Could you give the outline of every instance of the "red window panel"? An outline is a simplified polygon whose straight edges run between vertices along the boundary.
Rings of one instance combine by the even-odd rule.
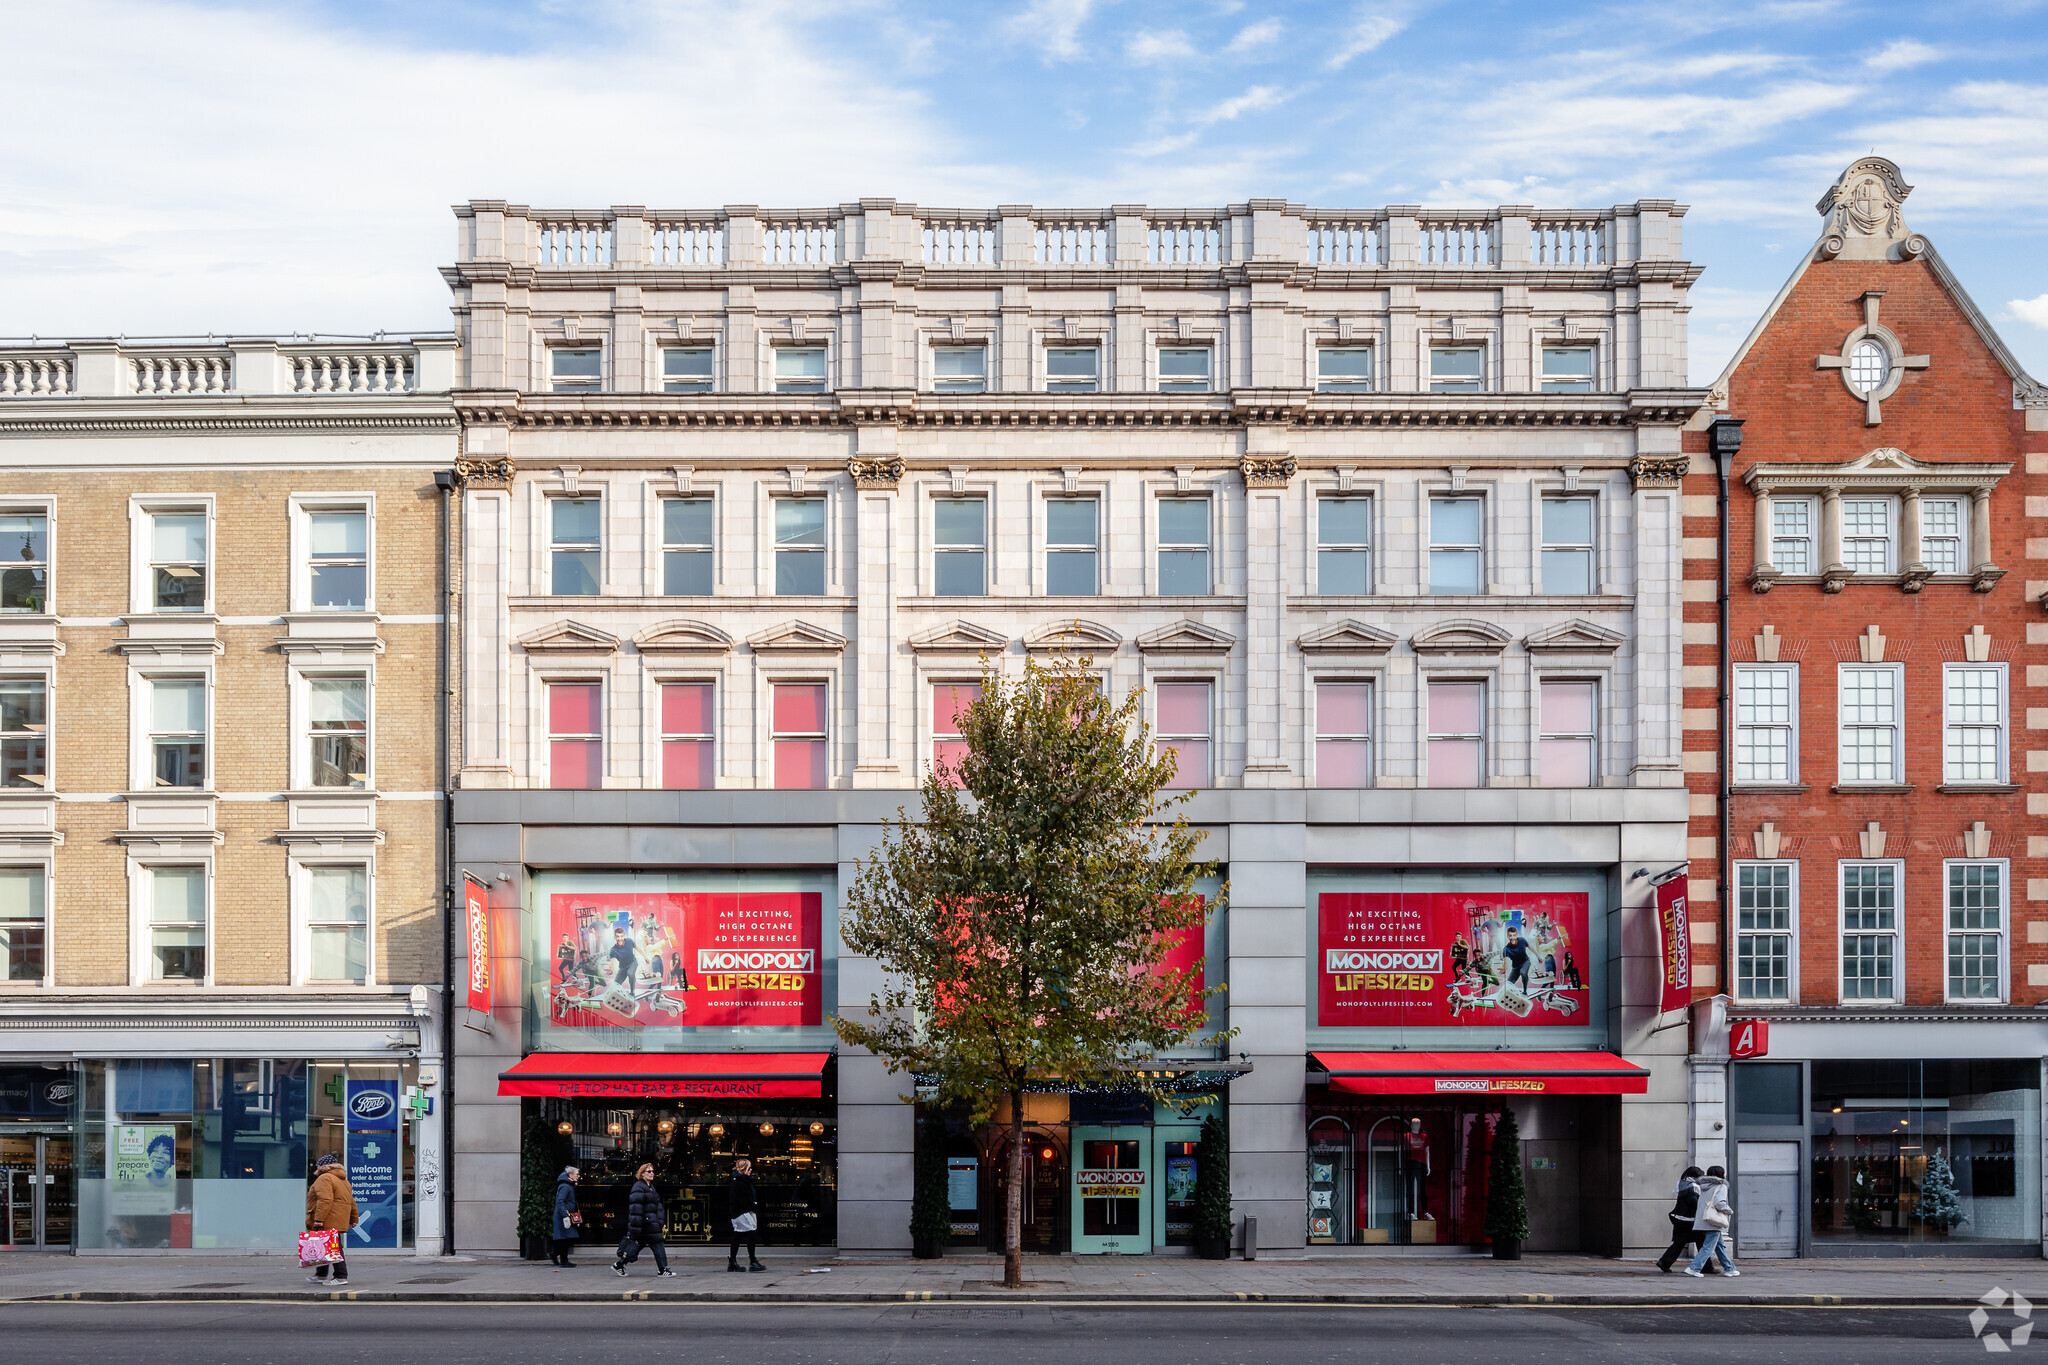
[[[602,684],[593,682],[552,683],[547,688],[550,787],[568,789],[590,789],[602,786]]]
[[[665,683],[662,688],[662,760],[663,786],[672,789],[707,789],[715,786],[714,684],[706,682]]]
[[[787,683],[774,685],[771,713],[774,786],[785,789],[809,789],[825,787],[827,781],[829,732],[827,686],[823,683]]]
[[[933,685],[933,765],[936,770],[942,766],[955,774],[968,751],[967,742],[960,737],[962,716],[981,697],[980,683],[942,682]]]

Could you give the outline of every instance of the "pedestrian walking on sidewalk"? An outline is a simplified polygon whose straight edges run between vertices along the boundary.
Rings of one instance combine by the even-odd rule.
[[[758,1214],[758,1192],[749,1159],[743,1157],[734,1162],[728,1194],[728,1216],[731,1220],[732,1234],[727,1271],[741,1271],[737,1258],[743,1239],[749,1256],[748,1271],[766,1271],[757,1256]]]
[[[1716,1165],[1709,1167],[1698,1183],[1697,1206],[1693,1226],[1700,1239],[1699,1251],[1683,1273],[1693,1277],[1703,1277],[1703,1269],[1709,1260],[1717,1258],[1722,1274],[1737,1277],[1741,1273],[1735,1266],[1727,1247],[1726,1236],[1732,1225],[1733,1208],[1729,1201],[1725,1168]]]
[[[636,1172],[636,1180],[629,1195],[626,1233],[612,1268],[621,1277],[627,1276],[627,1265],[636,1260],[642,1246],[652,1251],[657,1268],[656,1277],[674,1277],[675,1273],[668,1267],[664,1241],[666,1219],[665,1210],[654,1183],[655,1171],[652,1163],[643,1163]]]
[[[330,1153],[320,1157],[316,1166],[316,1175],[307,1192],[307,1229],[312,1231],[329,1230],[338,1232],[337,1249],[345,1248],[345,1237],[359,1220],[359,1213],[339,1155]],[[311,1283],[328,1282],[330,1268],[332,1272],[331,1284],[338,1286],[348,1285],[348,1271],[345,1259],[318,1266],[306,1279]]]
[[[578,1209],[575,1187],[581,1175],[578,1167],[571,1165],[564,1168],[558,1177],[553,1216],[551,1258],[556,1265],[563,1268],[574,1268],[574,1263],[568,1258],[577,1238],[582,1217]]]
[[[1675,1261],[1682,1256],[1689,1260],[1696,1237],[1692,1226],[1698,1210],[1698,1179],[1705,1174],[1698,1166],[1689,1166],[1678,1180],[1674,1192],[1674,1205],[1668,1215],[1671,1228],[1671,1244],[1656,1262],[1660,1271],[1669,1273]]]

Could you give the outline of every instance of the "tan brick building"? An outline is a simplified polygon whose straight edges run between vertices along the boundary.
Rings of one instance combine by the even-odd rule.
[[[439,990],[444,964],[442,682],[444,491],[455,450],[452,339],[54,343],[0,350],[0,928],[0,1166],[7,1167],[5,1246],[290,1250],[310,1161],[343,1152],[367,1217],[360,1247],[440,1250]]]

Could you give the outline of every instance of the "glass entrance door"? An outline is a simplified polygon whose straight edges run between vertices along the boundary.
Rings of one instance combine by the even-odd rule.
[[[67,1248],[71,1245],[73,1224],[73,1139],[69,1134],[48,1136],[28,1133],[0,1134],[0,1250],[32,1250],[42,1248]]]
[[[1145,1130],[1075,1128],[1073,1140],[1081,1158],[1074,1172],[1075,1223],[1074,1252],[1081,1254],[1144,1254],[1150,1251],[1150,1232],[1146,1215],[1151,1184],[1152,1146]]]

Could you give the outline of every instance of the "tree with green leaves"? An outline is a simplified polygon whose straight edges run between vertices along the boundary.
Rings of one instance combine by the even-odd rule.
[[[1922,1223],[1944,1237],[1967,1219],[1950,1164],[1944,1154],[1936,1152],[1929,1158],[1919,1192],[1917,1211]]]
[[[1168,812],[1188,795],[1159,796],[1177,772],[1174,754],[1154,749],[1137,692],[1112,705],[1084,659],[1064,657],[1048,665],[1028,659],[1022,677],[1007,677],[985,659],[979,697],[957,714],[965,751],[957,764],[937,764],[921,786],[921,819],[900,812],[877,850],[861,862],[847,896],[841,931],[850,952],[874,959],[888,975],[866,1011],[833,1020],[841,1039],[917,1076],[935,1105],[964,1102],[975,1124],[1006,1110],[1008,1119],[1004,1208],[1005,1286],[1022,1285],[1021,1220],[1025,1154],[1024,1097],[1035,1089],[1152,1089],[1141,1065],[1194,1037],[1208,1024],[1200,964],[1171,968],[1166,957],[1187,932],[1200,932],[1208,911],[1194,884],[1212,868],[1195,857],[1202,834]]]
[[[1519,1245],[1527,1239],[1529,1229],[1525,1183],[1522,1168],[1518,1128],[1512,1109],[1503,1109],[1493,1138],[1488,1183],[1486,1233],[1497,1249],[1508,1246],[1518,1254]]]

